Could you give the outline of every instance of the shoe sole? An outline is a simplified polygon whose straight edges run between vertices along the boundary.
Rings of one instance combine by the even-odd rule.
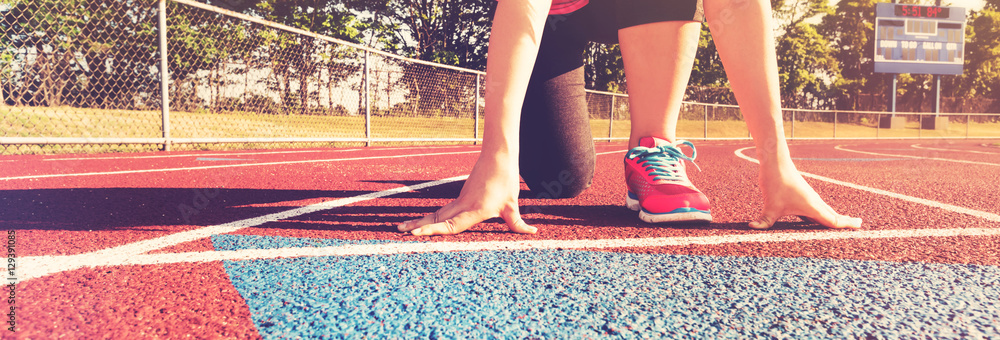
[[[712,218],[710,212],[694,209],[664,213],[652,213],[642,209],[639,201],[630,197],[626,193],[626,204],[629,209],[634,211],[638,211],[640,219],[648,223],[692,222],[711,222]]]

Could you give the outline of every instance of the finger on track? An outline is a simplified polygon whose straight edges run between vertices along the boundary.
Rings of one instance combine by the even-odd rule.
[[[451,235],[460,233],[470,228],[476,224],[486,219],[477,211],[464,211],[454,216],[435,223],[424,225],[411,231],[412,234],[418,236],[445,235]]]

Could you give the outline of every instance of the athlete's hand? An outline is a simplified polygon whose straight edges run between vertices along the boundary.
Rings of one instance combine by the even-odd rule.
[[[822,199],[797,171],[794,167],[782,169],[769,169],[761,168],[760,183],[764,198],[764,209],[762,215],[755,221],[749,223],[750,228],[762,229],[770,228],[779,218],[789,215],[796,215],[805,220],[820,224],[830,228],[842,229],[846,228],[853,229],[861,228],[862,219],[839,214]]]
[[[460,233],[487,219],[500,216],[504,219],[511,231],[519,233],[534,234],[538,230],[524,222],[520,215],[517,202],[520,189],[516,161],[511,162],[503,157],[492,157],[484,154],[480,157],[464,185],[458,198],[433,213],[418,219],[407,221],[397,226],[400,232],[410,232],[414,235],[446,235]]]

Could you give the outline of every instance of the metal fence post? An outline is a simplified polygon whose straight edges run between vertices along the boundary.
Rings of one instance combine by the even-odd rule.
[[[967,123],[966,134],[966,138],[967,140],[970,136],[970,135],[971,115],[967,115]]]
[[[369,91],[369,85],[370,81],[369,72],[369,57],[370,53],[367,49],[364,56],[363,75],[363,92],[365,108],[365,140],[366,138],[365,146],[371,146],[371,107]]]
[[[163,151],[170,151],[171,142],[170,137],[169,110],[170,103],[169,100],[169,85],[170,79],[168,67],[168,59],[166,13],[166,0],[158,0],[159,41],[161,88],[161,107],[162,129],[162,134],[164,141],[162,148]]]
[[[917,115],[918,119],[918,139],[921,138],[922,138],[922,129],[923,131],[922,122],[923,122],[922,115],[920,114]]]
[[[876,117],[876,139],[880,138],[879,137],[881,126],[881,113],[878,113]]]
[[[795,137],[795,110],[791,110],[791,134],[790,138],[794,139]]]
[[[616,97],[617,96],[611,95],[611,100],[609,112],[609,128],[608,143],[612,142],[613,134],[613,120]]]
[[[833,128],[833,138],[836,139],[837,137],[837,126],[838,116],[838,112],[834,111],[833,113],[834,117],[833,122],[834,123]]]
[[[708,105],[702,104],[703,106],[704,120],[704,137],[707,141],[708,137]]]
[[[480,109],[479,105],[481,98],[480,89],[481,91],[481,75],[476,74],[475,102],[474,104],[475,108],[474,125],[474,138],[477,141],[474,141],[474,145],[478,145],[479,131],[479,123]]]

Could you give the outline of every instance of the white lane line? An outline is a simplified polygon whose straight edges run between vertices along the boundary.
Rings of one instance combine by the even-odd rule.
[[[72,268],[130,265],[159,265],[177,263],[209,262],[227,260],[241,260],[337,256],[469,251],[492,251],[546,249],[590,249],[635,248],[700,245],[714,245],[755,242],[760,243],[860,239],[974,236],[1000,236],[1000,228],[953,228],[949,229],[915,229],[893,230],[803,232],[778,233],[764,232],[751,234],[690,237],[633,238],[629,239],[505,241],[392,243],[369,245],[351,245],[328,247],[297,247],[270,249],[252,249],[228,251],[213,251],[160,254],[139,254],[128,256],[106,257],[60,257],[58,262]],[[54,257],[32,257],[21,259],[25,268],[36,268],[40,265],[56,262]],[[38,273],[32,271],[31,278],[38,277]]]
[[[246,152],[235,151],[226,153],[193,153],[160,155],[136,156],[91,157],[59,158],[50,158],[42,159],[42,161],[93,160],[136,159],[172,158],[191,157],[215,156],[258,155],[279,154],[312,153],[327,152],[331,153],[338,152],[348,152],[366,150],[365,148],[353,148],[351,149],[306,150],[268,151]],[[407,149],[436,149],[449,148],[468,147],[468,145],[456,145],[452,146],[423,146],[407,147]],[[379,148],[370,150],[391,150],[400,148]],[[17,160],[4,160],[7,161],[19,161]]]
[[[421,189],[467,179],[468,175],[455,177],[351,197],[328,201],[272,214],[177,233],[83,254],[58,256],[45,256],[27,257],[20,259],[26,263],[30,263],[22,273],[22,281],[64,271],[87,267],[107,265],[108,266],[127,264],[129,259],[151,251],[220,234],[230,233],[245,228],[291,218],[302,215],[343,206],[363,201]],[[616,150],[596,154],[600,155],[620,153],[628,150]],[[157,254],[169,257],[173,254]]]
[[[834,184],[844,186],[855,189],[899,199],[932,207],[969,215],[994,222],[1000,222],[1000,215],[988,212],[976,210],[944,203],[920,198],[901,194],[884,190],[842,181],[837,180],[830,178],[799,171],[803,176]],[[759,164],[758,160],[750,157],[743,154],[743,151],[754,147],[745,147],[735,151],[736,156],[748,161]]]
[[[57,174],[4,177],[0,177],[0,181],[11,180],[68,177],[108,175],[162,172],[214,169],[257,166],[298,164],[349,161],[378,159],[383,159],[402,158],[426,156],[449,155],[476,153],[481,152],[478,150],[473,151],[449,152],[417,154],[384,156],[378,156],[347,158],[326,159],[271,162],[231,164],[207,166],[154,169],[138,170],[129,170],[100,172]]]
[[[342,149],[320,150],[296,150],[284,151],[262,152],[240,152],[218,153],[197,153],[177,154],[159,155],[137,156],[92,157],[60,158],[51,158],[41,159],[44,161],[61,161],[100,160],[111,160],[146,159],[169,158],[197,157],[212,156],[233,156],[256,155],[283,154],[308,153],[327,152],[346,152],[364,150],[359,148],[354,149]]]
[[[843,147],[843,145],[838,145],[834,148],[842,151],[872,155],[885,156],[906,158],[926,160],[942,161],[960,163],[981,165],[996,166],[1000,166],[1000,164],[994,163],[972,161],[949,159],[945,158],[927,157],[916,156],[880,153],[871,152],[848,149]]]
[[[990,152],[971,150],[951,149],[943,148],[937,148],[921,146],[920,144],[915,144],[910,146],[913,148],[937,151],[956,152],[963,152],[981,154],[996,155],[1000,155],[1000,153]]]
[[[246,228],[317,212],[373,199],[422,189],[466,179],[468,175],[454,177],[350,197],[328,201],[272,214],[172,234],[83,254],[63,256],[45,256],[25,257],[18,260],[24,263],[20,276],[22,281],[55,273],[89,266],[112,265],[127,263],[128,259],[147,252],[164,248],[187,242],[193,241],[214,235],[234,232]]]
[[[619,153],[624,155],[624,152],[629,151],[626,149],[622,149],[624,150],[620,150],[610,151],[606,152],[596,153],[596,155],[603,155]]]

